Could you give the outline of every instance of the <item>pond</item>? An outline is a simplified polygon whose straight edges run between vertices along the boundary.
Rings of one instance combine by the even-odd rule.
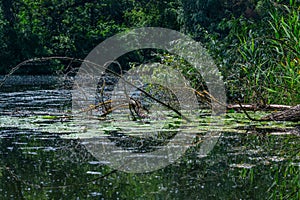
[[[171,119],[160,126],[160,131],[153,133],[152,128],[157,125],[155,120],[138,122],[129,120],[128,116],[108,117],[104,119],[92,119],[82,122],[70,117],[71,101],[71,91],[64,81],[56,77],[24,77],[12,76],[5,85],[0,88],[0,163],[0,191],[1,199],[300,199],[300,175],[300,135],[276,132],[270,133],[266,131],[258,132],[252,127],[294,127],[292,123],[256,123],[247,121],[241,113],[229,113],[224,119],[224,126],[213,149],[206,155],[201,154],[201,143],[193,143],[186,148],[183,154],[169,164],[156,170],[135,173],[117,169],[110,164],[109,156],[99,157],[97,153],[89,148],[90,139],[97,135],[110,140],[109,144],[141,156],[149,153],[169,143],[175,138],[179,131],[198,136],[192,139],[197,140],[207,133],[208,123],[214,123],[212,119],[208,120],[209,114],[204,111],[199,111],[194,123],[189,126],[181,126],[180,118]],[[138,138],[144,132],[150,132],[151,137]],[[130,159],[124,162],[131,163]],[[250,113],[259,115],[262,113]]]

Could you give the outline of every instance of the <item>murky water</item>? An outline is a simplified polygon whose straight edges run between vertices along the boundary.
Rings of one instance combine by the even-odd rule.
[[[44,83],[33,77],[33,84],[13,84],[0,89],[0,111],[1,115],[0,132],[0,193],[1,199],[281,199],[299,199],[300,178],[299,174],[300,164],[300,138],[296,135],[274,135],[254,133],[248,134],[244,131],[229,131],[225,129],[215,146],[208,156],[204,157],[200,154],[201,144],[191,145],[182,157],[175,162],[163,168],[147,173],[128,173],[112,168],[105,159],[96,158],[87,147],[86,140],[79,140],[71,134],[87,133],[86,127],[81,126],[74,130],[74,119],[52,119],[51,116],[62,116],[67,113],[71,105],[71,92],[67,89],[54,77],[40,78],[51,82]],[[173,135],[166,136],[158,143],[149,143],[145,140],[134,141],[128,146],[128,138],[109,125],[113,122],[124,129],[124,124],[128,123],[132,127],[132,132],[126,129],[128,135],[150,128],[148,122],[143,123],[122,121],[113,121],[109,118],[103,121],[97,120],[97,126],[100,134],[110,138],[110,145],[114,144],[127,150],[133,148],[141,153],[146,153],[156,146],[165,145]],[[204,133],[198,125],[185,131],[198,135]],[[168,125],[169,128],[173,128],[174,124]]]

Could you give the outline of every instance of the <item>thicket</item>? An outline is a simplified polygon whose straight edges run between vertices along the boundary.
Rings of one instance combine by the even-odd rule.
[[[229,98],[233,101],[238,100],[242,100],[248,103],[267,104],[273,103],[294,104],[300,104],[300,59],[299,61],[300,47],[299,39],[300,37],[299,17],[300,11],[300,2],[295,0],[285,1],[270,1],[272,0],[260,1],[195,1],[184,1],[182,16],[185,31],[203,43],[210,52],[217,64],[224,77]]]
[[[0,14],[0,57],[1,61],[0,73],[5,74],[14,66],[27,59],[46,56],[67,56],[82,59],[98,44],[105,39],[115,34],[132,28],[150,26],[164,27],[180,31],[190,36],[204,45],[213,57],[224,78],[229,99],[232,101],[239,100],[249,103],[267,104],[271,103],[300,104],[300,61],[299,57],[300,47],[299,41],[300,35],[299,21],[300,3],[296,0],[168,0],[164,1],[144,0],[120,0],[89,0],[85,1],[71,0],[42,0],[38,1],[28,0],[2,0]],[[168,59],[173,55],[163,54],[156,54],[156,58],[182,69],[186,76],[190,78],[196,88],[201,79],[186,62],[176,58]],[[34,66],[22,68],[16,72],[23,73],[50,73],[60,70],[65,70],[70,62],[57,61],[49,63],[38,63],[39,67]],[[154,57],[148,54],[136,53],[131,55],[131,61],[144,62]]]

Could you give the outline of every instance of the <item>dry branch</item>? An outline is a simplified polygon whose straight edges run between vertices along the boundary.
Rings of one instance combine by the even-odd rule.
[[[243,109],[251,111],[264,110],[286,110],[291,108],[292,106],[285,105],[273,104],[261,106],[254,104],[242,104]],[[241,106],[238,104],[229,104],[228,106],[227,104],[227,109],[241,110]]]
[[[273,113],[261,118],[261,120],[267,121],[265,120],[282,121],[291,121],[296,122],[300,121],[300,103],[299,105],[292,107],[287,110],[274,113]]]

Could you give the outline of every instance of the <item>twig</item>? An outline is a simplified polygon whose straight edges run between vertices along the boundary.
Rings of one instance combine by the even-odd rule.
[[[252,118],[243,107],[240,101],[238,101],[238,103],[240,106],[240,107],[244,113],[247,117],[249,119],[252,121],[266,121],[268,120],[258,119]]]

